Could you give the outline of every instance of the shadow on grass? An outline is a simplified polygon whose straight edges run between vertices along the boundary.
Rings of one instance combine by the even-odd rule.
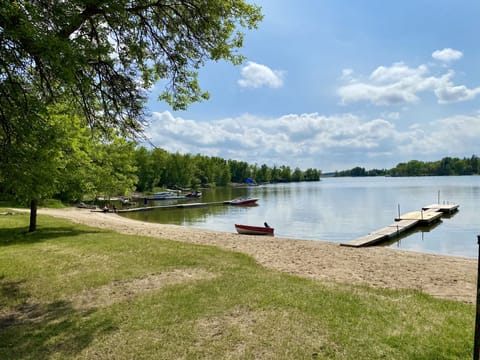
[[[39,226],[36,232],[28,232],[28,228],[22,226],[20,227],[0,228],[0,246],[5,246],[36,243],[60,238],[73,237],[81,235],[100,233],[103,230],[89,229],[81,229],[77,226],[67,226],[57,226],[53,227],[43,226]]]
[[[49,358],[54,355],[61,358],[68,357],[73,357],[89,346],[93,340],[97,337],[115,330],[115,326],[107,319],[95,316],[95,310],[74,310],[70,302],[62,301],[57,301],[45,304],[27,302],[29,296],[21,291],[21,282],[6,282],[0,278],[0,285],[1,301],[8,301],[10,297],[15,297],[17,305],[20,297],[21,304],[13,307],[2,307],[0,313],[0,359],[38,359]]]

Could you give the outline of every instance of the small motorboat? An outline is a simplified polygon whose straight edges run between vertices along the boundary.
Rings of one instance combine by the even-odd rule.
[[[185,197],[188,198],[200,198],[202,195],[203,194],[199,191],[195,191],[193,192],[192,192],[185,194]]]
[[[251,226],[247,225],[235,224],[236,229],[239,234],[250,235],[266,235],[273,236],[274,234],[274,228],[270,227],[265,222],[265,226],[261,227],[262,226]]]
[[[180,199],[185,198],[185,196],[181,196],[173,192],[167,191],[163,191],[165,192],[157,192],[147,198],[150,200],[163,200]]]
[[[250,198],[237,198],[230,201],[228,203],[232,205],[238,205],[242,206],[247,205],[255,205],[258,200],[258,198],[252,198],[248,197]]]

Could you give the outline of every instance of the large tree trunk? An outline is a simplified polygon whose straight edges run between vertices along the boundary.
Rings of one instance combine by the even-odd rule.
[[[33,200],[33,198],[30,203],[30,219],[29,232],[33,232],[36,231],[37,213],[37,200]]]

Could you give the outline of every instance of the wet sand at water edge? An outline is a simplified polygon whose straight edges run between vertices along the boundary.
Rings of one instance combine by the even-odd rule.
[[[104,229],[110,229],[121,233],[148,236],[191,243],[217,246],[226,249],[251,255],[262,266],[291,274],[320,280],[324,282],[337,282],[351,284],[361,284],[390,289],[415,289],[429,294],[435,297],[472,303],[476,302],[477,259],[419,253],[380,247],[352,248],[330,242],[241,235],[231,232],[209,231],[181,226],[151,223],[128,219],[113,213],[92,212],[87,209],[67,208],[69,209],[39,209],[38,213],[66,219],[79,223]]]

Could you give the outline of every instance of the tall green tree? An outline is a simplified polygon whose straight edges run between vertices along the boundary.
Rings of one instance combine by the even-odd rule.
[[[231,176],[229,167],[226,160],[223,159],[219,157],[213,157],[212,159],[211,157],[213,172],[213,177],[215,181],[215,184],[220,186],[224,186],[228,185],[231,181]]]
[[[135,165],[137,169],[138,182],[137,185],[137,190],[141,192],[150,191],[153,189],[155,177],[152,158],[151,154],[145,147],[141,147],[135,150]]]
[[[92,184],[97,194],[100,194],[106,197],[121,195],[122,196],[132,192],[135,188],[138,181],[137,173],[137,169],[135,165],[135,149],[136,143],[117,136],[107,139],[103,139],[95,144],[91,155],[92,161],[92,166],[90,170]]]
[[[2,113],[2,124],[10,124],[10,110],[24,108],[27,112],[38,113],[39,104],[48,104],[66,95],[82,110],[90,124],[105,127],[115,127],[129,134],[141,132],[143,117],[143,105],[146,98],[145,90],[162,78],[166,85],[160,97],[177,109],[184,109],[189,103],[209,98],[207,93],[202,91],[197,80],[197,70],[208,60],[226,60],[238,65],[244,58],[236,52],[243,44],[243,34],[238,30],[255,28],[262,18],[259,7],[248,4],[242,0],[170,0],[160,1],[138,0],[104,0],[100,1],[82,0],[53,1],[33,0],[0,0],[0,87],[4,105],[9,103],[8,112]]]
[[[279,169],[275,163],[271,171],[271,181],[274,183],[280,182],[282,180],[281,173],[281,169]]]
[[[304,179],[304,173],[299,169],[301,168],[296,167],[292,174],[292,181],[299,182],[303,181]]]
[[[280,168],[280,177],[282,182],[290,182],[291,180],[291,168],[288,166],[282,165]]]
[[[6,194],[11,196],[21,203],[29,203],[31,208],[29,230],[33,232],[36,228],[36,218],[37,206],[40,201],[62,191],[66,191],[67,185],[74,176],[81,178],[80,172],[89,166],[89,160],[85,149],[81,149],[78,143],[85,143],[84,133],[78,131],[79,119],[73,115],[66,113],[63,109],[55,108],[56,115],[44,118],[31,124],[28,131],[20,132],[10,139],[12,146],[4,147],[1,166],[3,176],[1,178],[3,188]],[[75,188],[70,183],[70,189]],[[66,172],[67,167],[71,172]]]
[[[271,180],[271,170],[266,164],[262,164],[255,176],[256,181],[261,182],[270,182]]]
[[[167,183],[167,175],[168,171],[167,168],[167,164],[169,160],[170,154],[163,149],[159,148],[154,148],[151,154],[151,157],[153,173],[154,177],[152,182],[152,186],[151,191],[154,187],[161,186]]]
[[[127,136],[134,137],[141,136],[145,122],[144,106],[149,88],[161,79],[165,85],[159,97],[176,109],[184,109],[189,103],[209,98],[200,87],[197,78],[197,70],[208,60],[225,60],[238,65],[244,58],[236,52],[242,46],[243,36],[241,30],[255,28],[262,18],[259,7],[248,4],[242,0],[170,0],[160,1],[138,0],[77,0],[55,1],[33,0],[0,0],[0,148],[0,176],[6,184],[15,180],[8,171],[10,164],[33,162],[38,153],[26,144],[30,138],[24,133],[31,132],[52,140],[50,134],[42,132],[44,123],[50,121],[49,106],[56,103],[68,101],[71,108],[82,112],[90,127],[107,131],[112,128]],[[36,148],[44,154],[56,150],[55,146],[48,150],[48,144],[55,141],[39,141]],[[35,175],[48,177],[50,172],[46,171]],[[32,189],[26,193],[34,195],[38,190]]]
[[[62,128],[62,146],[58,153],[64,160],[64,168],[57,168],[60,176],[54,197],[65,202],[69,202],[81,200],[85,194],[91,194],[95,192],[95,185],[92,181],[93,168],[92,155],[95,151],[94,146],[97,138],[86,125],[85,119],[72,112],[67,106],[57,106],[56,114],[53,118],[60,118],[57,120],[58,126]],[[47,178],[42,180],[52,180]]]
[[[194,177],[195,169],[194,165],[192,161],[192,156],[188,154],[181,154],[177,152],[177,153],[170,155],[166,165],[166,174],[165,181],[162,185],[166,186],[170,186],[177,185],[183,187],[190,187]]]
[[[228,160],[228,165],[230,169],[231,177],[232,181],[236,182],[241,183],[245,182],[247,178],[251,177],[251,170],[249,165],[247,162],[234,160]]]

